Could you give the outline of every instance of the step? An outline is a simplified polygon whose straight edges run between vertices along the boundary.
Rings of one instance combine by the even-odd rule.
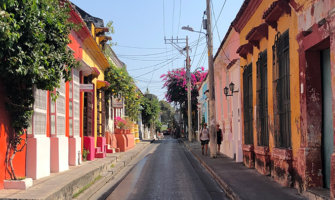
[[[95,154],[95,158],[104,158],[106,156],[105,153],[101,152],[99,152]]]

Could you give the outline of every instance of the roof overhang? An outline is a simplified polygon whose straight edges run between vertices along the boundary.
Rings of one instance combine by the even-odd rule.
[[[250,53],[252,54],[253,52],[253,47],[251,43],[247,43],[243,45],[242,45],[237,49],[237,53],[242,57],[245,59],[247,58],[247,54]]]
[[[254,46],[256,46],[259,50],[259,41],[263,38],[265,37],[268,38],[268,24],[266,23],[262,23],[262,24],[250,30],[251,31],[247,34],[246,39],[247,40]]]
[[[289,0],[278,0],[274,2],[273,2],[268,9],[264,12],[263,17],[263,18],[267,24],[271,26],[272,28],[277,29],[277,22],[278,20],[284,13],[289,14],[291,13],[291,8],[289,4]]]

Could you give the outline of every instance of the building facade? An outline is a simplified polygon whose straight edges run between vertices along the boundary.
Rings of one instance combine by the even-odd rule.
[[[293,186],[302,191],[317,188],[329,189],[333,199],[334,196],[335,185],[334,138],[334,118],[335,114],[334,101],[335,84],[334,41],[334,14],[335,2],[330,0],[276,0],[245,0],[232,25],[239,34],[240,46],[236,52],[240,55],[242,107],[243,159],[245,165],[265,175],[270,175],[278,182],[286,186]]]
[[[199,92],[198,101],[198,134],[197,139],[199,136],[200,132],[203,127],[203,123],[207,123],[208,125],[208,117],[209,119],[208,112],[209,104],[207,95],[209,94],[208,87],[208,81],[207,77],[208,77],[207,75],[206,78],[200,83],[198,91]]]
[[[242,162],[242,135],[241,112],[241,104],[240,81],[240,70],[239,55],[235,52],[239,46],[239,34],[231,27],[230,27],[217,52],[214,58],[214,74],[215,90],[216,120],[223,131],[223,138],[221,152],[222,153],[236,160],[236,162]],[[229,88],[230,83],[234,84],[233,93]],[[225,87],[227,93],[225,94]]]
[[[298,34],[297,34],[299,61],[300,109],[301,115],[300,129],[301,131],[301,144],[299,150],[300,153],[297,177],[302,181],[296,183],[296,186],[304,190],[311,188],[319,187],[330,188],[331,198],[334,198],[335,190],[335,158],[334,149],[335,99],[335,33],[334,35],[335,27],[335,2],[331,0],[322,1],[318,0],[308,1],[296,0],[291,3],[292,12],[297,13]]]

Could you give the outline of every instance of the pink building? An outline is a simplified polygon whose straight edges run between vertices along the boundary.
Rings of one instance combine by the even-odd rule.
[[[214,73],[216,105],[216,119],[223,132],[223,139],[220,152],[236,160],[236,162],[242,162],[243,157],[242,152],[242,135],[241,112],[241,103],[240,80],[240,71],[239,56],[236,52],[239,46],[239,34],[231,27],[230,27],[214,58]],[[234,85],[233,94],[231,89]]]

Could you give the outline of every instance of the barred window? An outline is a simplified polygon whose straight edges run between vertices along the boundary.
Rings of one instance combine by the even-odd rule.
[[[35,135],[45,135],[46,133],[47,109],[47,91],[38,89],[35,89],[34,92],[35,101],[34,106],[34,113],[32,118],[32,122],[30,124],[30,128],[28,129],[28,133],[31,133]]]
[[[63,79],[60,84],[60,88],[56,89],[59,93],[59,95],[56,101],[56,135],[65,135],[65,119],[66,109],[65,90],[65,83]]]
[[[253,144],[253,105],[252,101],[253,97],[252,88],[252,64],[249,64],[245,69],[243,73],[243,95],[244,115],[244,143],[247,144]]]
[[[257,63],[257,117],[257,129],[258,145],[261,146],[268,146],[269,144],[268,127],[268,102],[267,73],[267,52],[266,50],[262,52],[259,55]]]
[[[291,115],[290,102],[290,70],[289,47],[289,32],[287,31],[282,34],[278,33],[276,36],[275,43],[273,47],[273,74],[274,82],[273,80],[274,96],[274,128],[275,132],[276,146],[280,148],[287,148],[291,147],[291,121],[290,113]]]

